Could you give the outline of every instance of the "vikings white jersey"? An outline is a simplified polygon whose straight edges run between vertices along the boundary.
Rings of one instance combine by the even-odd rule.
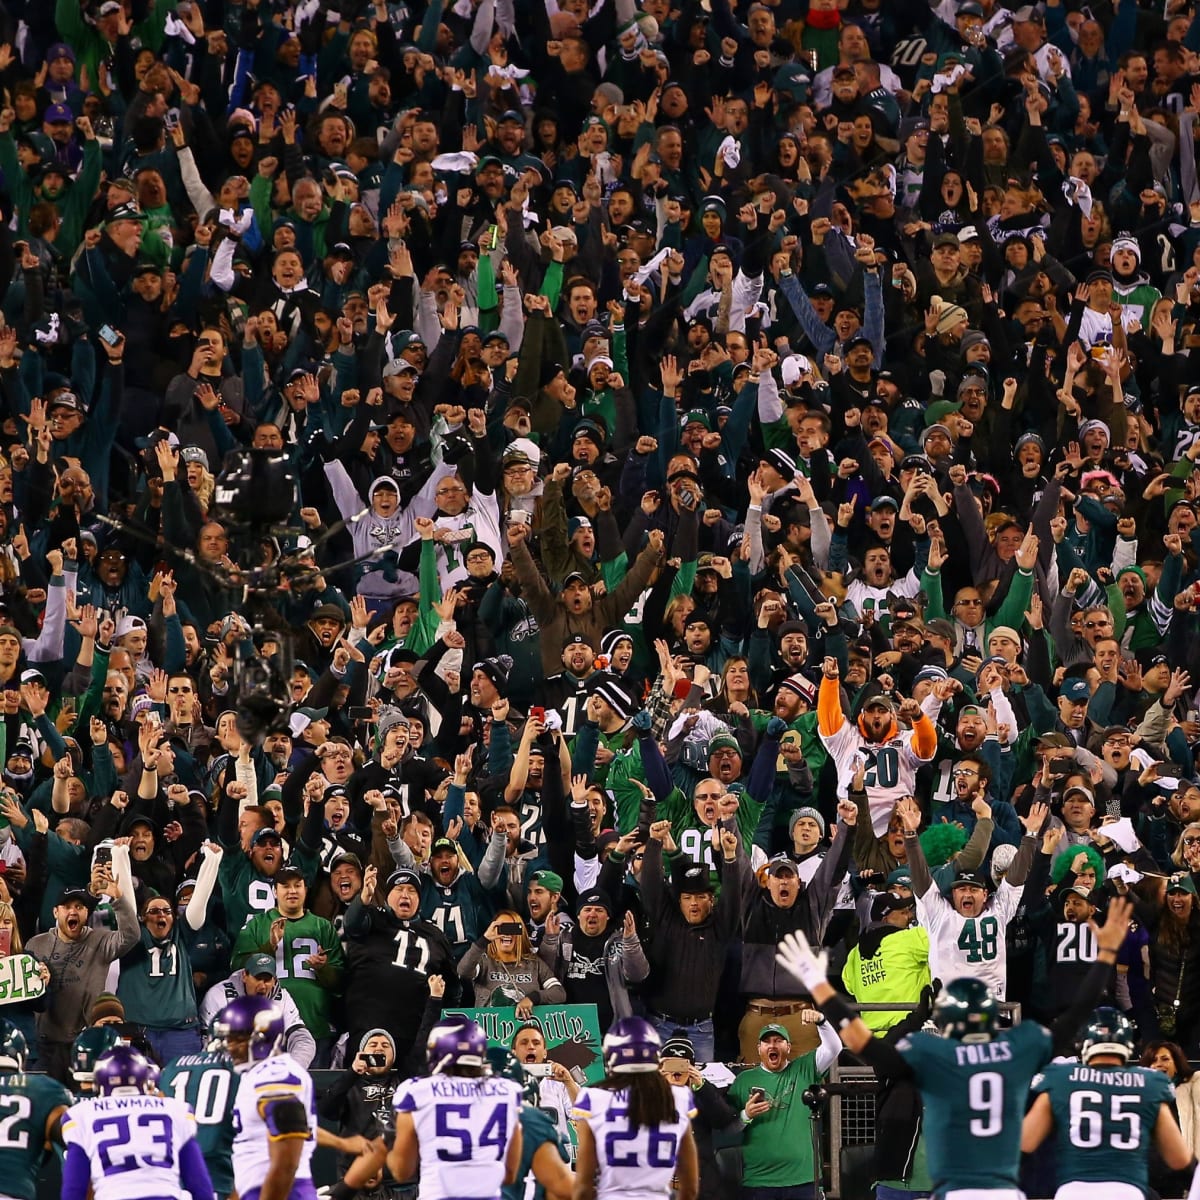
[[[419,1200],[495,1200],[500,1196],[509,1144],[519,1125],[522,1087],[508,1079],[437,1075],[407,1080],[397,1090],[392,1102],[396,1112],[411,1114],[419,1144],[420,1166]]]
[[[928,931],[930,945],[929,964],[932,977],[947,981],[967,976],[983,980],[998,999],[1004,1000],[1006,988],[1006,938],[1008,925],[1018,910],[1023,889],[1014,887],[1003,879],[980,916],[968,917],[960,915],[947,898],[933,885],[923,897],[916,896],[918,923]]]
[[[587,1087],[578,1092],[571,1116],[577,1122],[586,1121],[595,1139],[599,1171],[598,1197],[604,1198],[618,1196],[625,1200],[659,1200],[670,1195],[679,1149],[696,1111],[690,1091],[682,1087],[672,1087],[678,1113],[674,1121],[651,1128],[633,1126],[628,1119],[628,1091]]]
[[[312,1180],[311,1161],[315,1146],[316,1116],[313,1085],[310,1075],[290,1055],[283,1053],[239,1069],[240,1081],[234,1107],[235,1135],[233,1146],[233,1167],[236,1190],[241,1198],[262,1188],[270,1165],[269,1146],[271,1141],[292,1137],[305,1137],[304,1146],[295,1177],[296,1184]],[[308,1129],[306,1134],[276,1120],[272,1112],[273,1105],[280,1100],[299,1100],[308,1116]]]
[[[184,1193],[181,1178],[183,1146],[196,1135],[196,1122],[188,1106],[177,1099],[138,1094],[97,1097],[75,1103],[64,1116],[62,1134],[69,1153],[73,1146],[84,1153],[90,1166],[90,1181],[94,1200],[138,1200],[143,1197],[179,1197]]]

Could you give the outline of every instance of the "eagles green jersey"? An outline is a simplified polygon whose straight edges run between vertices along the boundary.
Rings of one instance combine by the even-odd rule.
[[[557,1150],[565,1165],[570,1162],[569,1154],[553,1121],[543,1111],[523,1103],[519,1114],[520,1124],[523,1137],[522,1150],[516,1181],[512,1184],[503,1186],[501,1193],[503,1200],[523,1200],[526,1195],[526,1182],[530,1175],[534,1156],[542,1145],[550,1144]],[[535,1183],[532,1200],[544,1200],[545,1192],[541,1184]]]
[[[254,916],[238,935],[234,946],[233,967],[240,968],[251,953],[271,954],[276,960],[276,976],[282,988],[291,995],[306,1026],[315,1039],[331,1035],[330,1020],[345,964],[345,956],[341,941],[332,923],[308,911],[286,921],[284,935],[275,951],[270,946],[271,924],[281,916],[275,907]],[[322,951],[326,954],[326,963],[317,969],[308,964],[308,959]]]
[[[449,887],[443,887],[430,876],[423,879],[421,891],[420,916],[437,926],[445,935],[451,946],[455,961],[459,961],[473,943],[486,929],[499,906],[496,901],[491,899],[475,874],[460,872]]]
[[[178,921],[167,939],[155,940],[146,929],[142,928],[140,943],[120,958],[121,968],[117,994],[124,1006],[127,1021],[155,1029],[179,1029],[197,1025],[198,1011],[190,958]]]
[[[929,1170],[937,1192],[960,1189],[1017,1188],[1020,1159],[1020,1136],[1031,1080],[1051,1059],[1051,1036],[1045,1028],[1031,1021],[1001,1032],[987,1042],[968,1043],[927,1033],[916,1033],[898,1042],[897,1049],[910,1067],[924,1103],[923,1131],[926,1141]]]
[[[1035,1083],[1034,1092],[1048,1095],[1054,1120],[1054,1160],[1058,1186],[1072,1182],[1123,1182],[1148,1192],[1148,1147],[1162,1107],[1171,1103],[1174,1095],[1169,1079],[1160,1072],[1134,1066],[1090,1066],[1079,1063],[1055,1063],[1047,1067],[1041,1080]]]
[[[46,1157],[46,1127],[52,1113],[58,1108],[70,1106],[75,1100],[63,1086],[46,1076],[6,1072],[0,1076],[0,1192],[17,1200],[36,1200],[40,1172]]]
[[[256,870],[247,854],[238,849],[226,849],[218,873],[227,931],[234,937],[255,915],[273,909],[275,902],[274,880]],[[289,862],[304,872],[306,881],[311,889],[320,867],[320,857],[298,842],[293,845]]]
[[[160,1081],[160,1091],[188,1103],[197,1121],[196,1135],[217,1196],[222,1196],[234,1191],[232,1153],[234,1134],[234,1106],[239,1080],[235,1074],[232,1059],[224,1051],[180,1056],[164,1066]]]

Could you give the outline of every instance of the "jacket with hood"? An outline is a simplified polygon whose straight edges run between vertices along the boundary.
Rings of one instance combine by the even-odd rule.
[[[604,972],[614,1020],[634,1015],[628,988],[629,983],[639,983],[648,976],[650,967],[638,936],[625,937],[621,926],[613,917],[610,921],[610,934],[605,943],[603,952]],[[573,939],[576,930],[574,926],[561,928],[557,934],[543,933],[536,952],[559,979],[565,979],[572,955]]]
[[[776,964],[776,952],[783,936],[801,930],[813,945],[819,945],[832,915],[840,886],[849,864],[852,840],[850,827],[840,821],[834,839],[810,883],[803,887],[791,908],[781,908],[775,904],[766,886],[760,887],[753,874],[748,877],[743,895],[741,991],[750,996],[779,999],[801,994],[793,975]]]
[[[870,925],[850,952],[842,972],[842,981],[849,994],[860,1004],[893,1003],[904,1005],[916,1003],[931,980],[929,965],[929,937],[926,929],[915,925],[903,930],[880,920]],[[863,1021],[877,1034],[899,1023],[905,1014],[902,1008],[894,1011],[868,1011],[861,1014]]]

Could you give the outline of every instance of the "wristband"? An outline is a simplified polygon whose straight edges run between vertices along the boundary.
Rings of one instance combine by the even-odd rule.
[[[856,1020],[858,1016],[846,1003],[837,993],[817,1006],[822,1015],[840,1032]]]

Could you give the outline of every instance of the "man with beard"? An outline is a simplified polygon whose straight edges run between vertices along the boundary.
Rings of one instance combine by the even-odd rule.
[[[605,1032],[613,1021],[633,1014],[628,985],[639,983],[649,975],[649,964],[637,935],[636,924],[632,911],[627,911],[620,926],[614,925],[612,901],[599,889],[580,896],[577,921],[573,926],[565,923],[559,914],[554,914],[547,923],[538,947],[538,954],[565,986],[568,1004],[596,1004],[601,1033]]]
[[[122,956],[117,994],[124,1006],[127,1020],[143,1027],[159,1061],[166,1062],[181,1055],[201,1052],[202,1042],[192,968],[183,932],[178,926],[170,893],[160,894],[150,891],[142,901],[140,943]]]
[[[913,793],[917,768],[932,758],[937,748],[936,731],[932,722],[912,699],[904,700],[899,709],[887,694],[879,691],[863,700],[856,723],[852,723],[843,715],[838,661],[826,656],[818,699],[818,727],[821,738],[838,771],[839,790],[847,789],[858,759],[866,758],[865,784],[875,835],[883,834],[897,800]],[[899,719],[911,723],[911,730],[901,730]]]
[[[767,1023],[759,1029],[756,1047],[758,1065],[739,1074],[726,1095],[730,1104],[739,1110],[743,1127],[744,1189],[754,1194],[806,1194],[815,1177],[810,1129],[811,1114],[801,1098],[809,1086],[817,1084],[838,1059],[842,1046],[835,1029],[815,1007],[803,1012],[801,1020],[816,1027],[820,1045],[805,1053],[795,1053],[787,1030],[778,1023]]]
[[[117,926],[114,932],[97,931],[88,926],[93,900],[84,888],[66,888],[58,895],[53,911],[55,927],[28,940],[26,951],[51,969],[47,1004],[38,1017],[38,1058],[43,1070],[65,1084],[70,1084],[70,1053],[73,1040],[86,1023],[93,1002],[103,991],[112,962],[137,945],[140,935],[127,849],[121,845],[112,847],[113,878],[106,883],[103,892],[112,902]]]
[[[456,965],[470,946],[485,930],[505,897],[502,887],[497,890],[502,877],[507,841],[504,830],[493,829],[486,851],[473,872],[464,869],[458,845],[449,838],[439,838],[431,847],[428,874],[421,883],[421,916],[442,931],[450,945]],[[465,787],[460,767],[461,757],[456,763],[455,785]]]
[[[280,1005],[284,1014],[285,1051],[306,1068],[312,1063],[316,1052],[315,1040],[307,1028],[290,994],[279,986],[276,974],[276,961],[270,954],[256,953],[247,958],[242,968],[209,989],[200,1005],[200,1022],[207,1030],[221,1011],[233,1000],[242,995],[265,997]]]
[[[550,925],[560,929],[573,927],[573,918],[561,908],[563,885],[563,878],[553,870],[543,869],[531,875],[527,881],[525,899],[525,911],[528,915],[529,937],[535,951],[539,946],[542,938]]]
[[[228,931],[235,937],[254,914],[268,911],[275,904],[274,881],[284,863],[282,837],[273,826],[271,811],[261,808],[246,808],[239,814],[237,804],[226,796],[217,811],[218,841],[225,853],[220,865],[220,884]],[[307,876],[315,876],[319,867],[318,850],[324,805],[313,803],[292,847],[291,865],[302,867]]]
[[[1020,848],[994,895],[990,895],[990,876],[974,872],[961,872],[950,885],[948,898],[935,886],[917,834],[920,815],[915,805],[905,805],[899,810],[905,829],[905,842],[919,922],[930,934],[930,971],[935,978],[954,979],[967,975],[982,980],[999,1000],[1004,1000],[1007,973],[1006,952],[1007,929],[1021,902],[1023,887],[1040,841],[1038,835],[1048,815],[1048,806],[1036,802],[1021,822],[1025,829]]]
[[[576,633],[569,637],[562,651],[562,671],[544,680],[541,693],[546,708],[555,710],[562,719],[562,733],[569,738],[574,737],[581,726],[595,674],[595,647],[590,643],[588,634]],[[579,572],[573,572],[566,578],[582,578]]]

